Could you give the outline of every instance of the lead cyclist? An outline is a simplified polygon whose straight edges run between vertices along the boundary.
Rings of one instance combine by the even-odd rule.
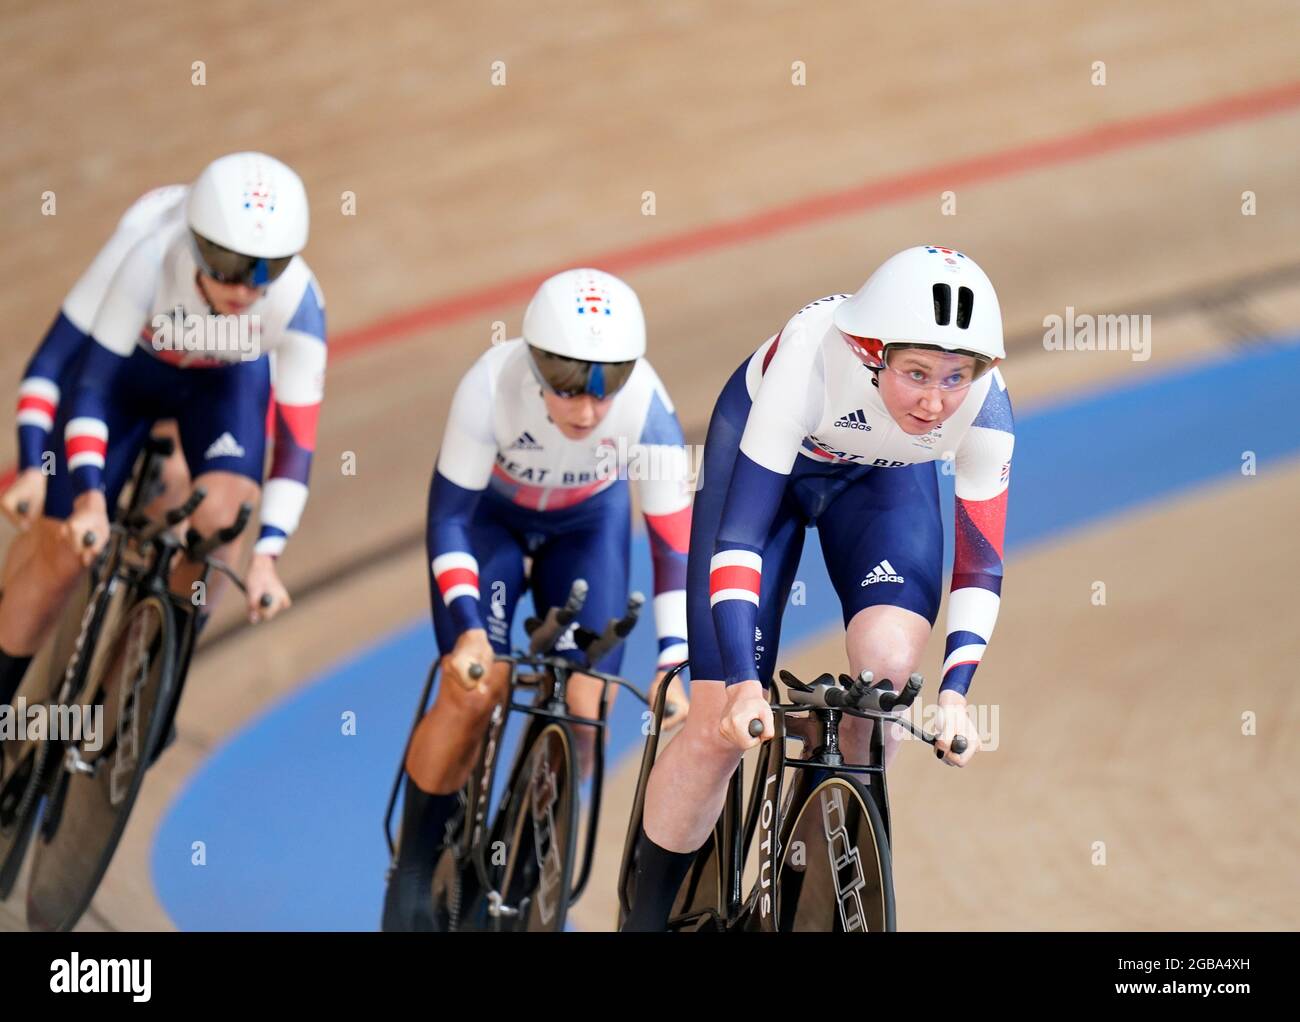
[[[1005,357],[999,302],[989,278],[968,256],[950,249],[921,245],[893,255],[854,294],[823,297],[802,309],[733,373],[715,407],[706,442],[702,484],[695,503],[687,573],[693,708],[685,726],[657,759],[648,782],[643,819],[634,854],[635,892],[625,931],[665,930],[678,888],[722,811],[727,785],[744,751],[774,736],[766,690],[776,663],[782,612],[791,591],[806,529],[816,526],[827,567],[841,604],[850,670],[900,682],[916,668],[938,613],[943,565],[943,541],[935,460],[944,459],[956,469],[956,542],[939,704],[943,712],[937,745],[950,765],[966,766],[981,744],[965,710],[968,689],[993,630],[999,606],[1007,490],[1014,438],[1011,403],[997,364]],[[849,717],[840,731],[846,760],[866,761],[873,722]],[[898,749],[892,727],[885,737],[886,765]],[[959,733],[969,744],[960,756],[950,748]],[[764,725],[759,737],[748,734],[754,718]]]
[[[510,631],[517,600],[528,587],[539,611],[564,605],[574,579],[586,579],[590,590],[575,623],[597,633],[627,609],[631,511],[628,479],[635,479],[651,543],[659,652],[654,691],[667,670],[686,659],[685,570],[691,511],[689,463],[681,429],[667,392],[645,357],[645,324],[638,297],[624,281],[598,270],[576,268],[544,281],[525,312],[522,338],[492,347],[464,376],[455,393],[430,490],[427,539],[433,621],[441,662],[441,679],[434,705],[417,726],[408,748],[400,841],[385,900],[383,930],[430,930],[429,890],[435,863],[493,710],[507,695],[510,665],[493,662],[494,654],[510,652]],[[576,673],[567,688],[570,712],[587,718],[598,714],[602,682]],[[583,775],[590,770],[596,731],[581,726],[574,729]],[[556,643],[557,655],[582,660],[571,627]],[[686,713],[685,691],[677,679],[670,690],[677,724]],[[608,673],[619,671],[621,645],[593,666]],[[473,665],[488,668],[477,680]]]

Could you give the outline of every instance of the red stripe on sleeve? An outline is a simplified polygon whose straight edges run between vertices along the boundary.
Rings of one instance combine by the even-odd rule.
[[[54,403],[45,398],[33,395],[21,396],[18,403],[18,411],[38,410],[53,417],[56,411]]]
[[[468,568],[451,568],[437,575],[436,580],[440,590],[444,595],[452,588],[458,585],[467,584],[478,588],[478,577],[476,572]]]
[[[723,590],[730,589],[742,589],[758,595],[760,591],[760,572],[754,569],[742,566],[725,566],[712,570],[710,577],[710,596],[714,595]]]
[[[66,454],[70,458],[83,453],[95,453],[101,456],[106,456],[107,444],[105,440],[90,436],[83,436],[70,437],[65,442]]]

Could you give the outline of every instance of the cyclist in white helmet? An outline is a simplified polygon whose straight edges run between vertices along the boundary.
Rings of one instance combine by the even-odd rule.
[[[522,338],[492,347],[466,372],[455,394],[434,473],[428,503],[428,558],[434,630],[442,658],[440,682],[434,705],[416,728],[406,759],[406,781],[398,855],[390,875],[382,922],[386,931],[431,928],[430,885],[435,862],[495,704],[505,696],[509,669],[492,658],[510,650],[510,632],[517,601],[527,588],[539,613],[564,604],[574,579],[586,579],[589,593],[575,624],[596,632],[626,612],[631,510],[628,478],[636,480],[654,565],[654,615],[660,644],[655,689],[668,669],[686,659],[685,567],[690,521],[689,464],[681,429],[666,391],[645,355],[645,325],[638,297],[627,284],[606,272],[583,268],[560,273],[543,283],[525,311]],[[570,709],[579,716],[597,716],[601,683],[576,674],[568,689]],[[576,727],[575,736],[584,773],[591,765],[594,729]],[[555,645],[559,655],[578,658],[571,629]],[[621,646],[593,666],[616,674],[621,660]],[[687,710],[684,689],[671,691],[679,721]],[[481,680],[471,677],[473,664],[488,668]]]
[[[11,702],[31,658],[47,634],[79,576],[103,546],[118,497],[145,438],[157,422],[174,420],[190,478],[208,493],[189,522],[205,536],[233,522],[240,503],[261,501],[261,527],[247,575],[250,618],[266,620],[290,604],[275,564],[305,505],[326,358],[323,299],[311,271],[299,255],[308,238],[308,199],[301,180],[289,167],[264,153],[246,152],[223,156],[205,168],[193,185],[158,189],[139,200],[72,291],[24,376],[19,402],[20,492],[6,494],[6,511],[28,525],[21,555],[8,563],[0,605],[0,704]],[[268,405],[275,386],[275,457],[263,489]],[[198,567],[180,563],[173,573],[173,589],[188,596]],[[209,579],[205,620],[225,584],[223,575]],[[241,540],[216,553],[226,561],[237,556]],[[45,512],[34,520],[33,502]]]
[[[939,746],[950,765],[966,766],[980,745],[965,713],[966,693],[994,627],[999,601],[1007,488],[1014,439],[1011,404],[997,364],[1004,356],[1001,315],[995,290],[975,261],[951,249],[925,245],[899,252],[884,263],[856,294],[824,297],[803,308],[732,375],[713,411],[691,534],[687,588],[693,709],[685,727],[660,755],[649,778],[641,833],[635,851],[636,886],[625,930],[663,930],[682,880],[721,813],[726,786],[744,751],[774,735],[765,689],[776,666],[780,626],[807,528],[815,525],[842,609],[850,673],[866,670],[901,687],[921,657],[940,605],[944,549],[935,460],[950,458],[956,475],[956,543],[939,705],[945,710]],[[850,717],[840,731],[846,759],[863,763],[868,755],[871,722]],[[958,733],[970,743],[960,757],[950,749]],[[886,733],[886,762],[896,751],[896,738]],[[764,725],[760,736],[749,735],[755,719]]]

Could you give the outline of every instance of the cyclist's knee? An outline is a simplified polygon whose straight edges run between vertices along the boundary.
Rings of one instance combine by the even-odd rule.
[[[41,589],[61,590],[70,587],[80,576],[85,566],[69,546],[64,534],[64,521],[51,518],[42,518],[36,525],[36,552],[20,569],[30,583]]]
[[[717,714],[697,714],[693,712],[688,716],[682,731],[671,744],[683,743],[678,755],[687,757],[691,763],[721,774],[729,774],[741,760],[743,752],[724,738],[719,729],[720,719]]]
[[[878,655],[865,657],[861,662],[851,665],[855,676],[865,669],[872,672],[874,683],[888,678],[896,691],[901,691],[915,667],[916,660],[909,656],[881,651]]]
[[[440,713],[465,725],[478,727],[486,724],[496,704],[501,701],[506,687],[506,679],[501,669],[507,665],[496,664],[489,670],[487,683],[471,690],[448,678],[440,684],[436,704]]]
[[[921,616],[905,609],[891,606],[875,606],[862,610],[850,621],[846,636],[846,644],[851,672],[856,675],[865,669],[871,671],[876,681],[887,678],[893,682],[895,689],[901,689],[920,660],[930,633],[930,623]]]
[[[241,503],[255,504],[261,489],[254,481],[246,477],[228,472],[215,472],[199,476],[194,484],[203,488],[206,494],[190,519],[191,525],[205,536],[230,526],[238,517]]]

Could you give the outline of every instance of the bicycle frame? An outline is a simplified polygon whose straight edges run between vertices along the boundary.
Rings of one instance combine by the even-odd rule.
[[[590,879],[598,833],[605,769],[604,740],[612,686],[623,686],[644,703],[649,700],[627,680],[556,656],[520,653],[496,656],[495,662],[511,664],[506,698],[493,709],[484,739],[483,749],[462,791],[463,803],[462,823],[453,848],[458,861],[470,864],[483,891],[495,894],[489,864],[491,823],[505,808],[505,801],[490,815],[490,802],[500,764],[501,740],[511,711],[532,718],[520,738],[502,799],[508,799],[524,761],[524,756],[534,731],[553,719],[595,730],[591,785],[581,866],[569,895],[570,902],[577,902]],[[602,681],[598,716],[588,718],[570,713],[567,706],[567,684],[576,673]],[[391,858],[396,852],[392,824],[405,767],[405,750],[389,796],[385,817],[385,833]],[[425,714],[438,667],[437,661],[431,667],[418,706],[414,724]],[[518,694],[525,688],[537,693],[532,703],[519,701]]]
[[[79,662],[85,631],[94,603],[121,584],[127,586],[134,597],[121,609],[124,615],[141,599],[157,595],[170,610],[176,630],[176,658],[172,681],[163,690],[167,703],[160,708],[165,719],[159,734],[166,737],[173,723],[197,641],[197,605],[171,590],[169,582],[176,554],[182,553],[203,564],[197,583],[205,588],[213,570],[222,570],[243,590],[242,581],[226,566],[206,553],[219,543],[241,533],[251,513],[250,505],[242,505],[236,522],[216,536],[203,540],[192,530],[184,543],[169,527],[196,507],[205,494],[199,489],[164,521],[145,525],[141,506],[151,478],[159,471],[161,450],[150,446],[146,455],[149,459],[126,513],[111,526],[110,541],[94,570],[100,575],[65,680],[67,700],[75,697],[91,664]],[[65,750],[70,769],[87,769],[73,745]],[[132,548],[139,557],[138,562],[127,555]]]

